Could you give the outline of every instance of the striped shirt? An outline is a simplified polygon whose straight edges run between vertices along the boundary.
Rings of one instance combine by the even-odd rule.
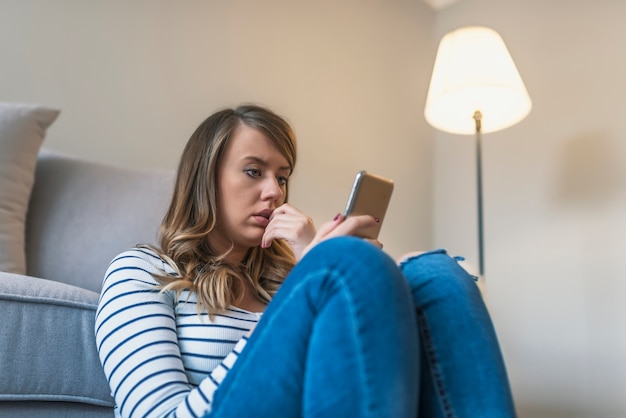
[[[116,416],[129,417],[198,417],[210,411],[213,394],[245,346],[247,340],[245,335],[259,319],[261,314],[233,308],[210,319],[206,312],[198,314],[195,293],[183,292],[178,298],[173,291],[161,292],[152,274],[174,273],[171,267],[150,250],[134,248],[121,254],[112,261],[106,273],[96,314],[95,331],[99,356],[116,404]]]

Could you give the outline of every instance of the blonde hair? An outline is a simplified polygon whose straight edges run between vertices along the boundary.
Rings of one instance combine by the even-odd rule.
[[[176,271],[175,275],[164,275],[157,277],[164,290],[173,290],[180,294],[185,289],[196,293],[199,312],[203,308],[211,315],[224,311],[242,296],[246,281],[259,298],[266,303],[270,301],[295,263],[295,258],[289,246],[283,240],[275,240],[269,248],[263,249],[259,247],[251,248],[240,266],[234,267],[225,262],[226,253],[217,255],[208,245],[208,238],[216,226],[217,215],[217,171],[224,151],[236,128],[241,124],[257,129],[268,137],[287,160],[292,172],[296,161],[296,148],[295,135],[287,122],[269,109],[255,105],[243,105],[233,109],[224,109],[213,114],[200,124],[188,141],[182,154],[178,168],[173,196],[160,228],[160,249],[152,248]]]

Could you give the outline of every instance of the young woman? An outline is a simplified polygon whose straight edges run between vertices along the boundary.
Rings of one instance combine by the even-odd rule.
[[[368,215],[344,218],[340,214],[317,231],[311,219],[287,202],[288,182],[296,161],[296,139],[287,121],[264,107],[247,105],[215,112],[198,127],[183,150],[171,203],[160,228],[160,247],[139,246],[117,256],[106,271],[95,326],[99,355],[116,403],[116,415],[126,417],[422,417],[508,417],[516,415],[495,331],[474,280],[443,249],[406,257],[398,265],[382,251],[380,243],[351,236],[360,228],[373,225],[378,221]]]

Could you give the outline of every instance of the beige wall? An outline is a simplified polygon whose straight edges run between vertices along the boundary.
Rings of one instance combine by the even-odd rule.
[[[498,30],[506,41],[535,105],[529,117],[517,126],[484,137],[484,174],[487,295],[501,338],[521,416],[613,417],[626,415],[626,402],[622,394],[626,381],[625,285],[621,273],[626,244],[626,198],[625,129],[621,123],[625,92],[626,2],[618,1],[462,0],[436,14],[420,0],[362,0],[299,2],[284,0],[91,1],[71,0],[0,0],[0,100],[40,102],[63,109],[46,140],[46,147],[92,159],[142,167],[173,168],[189,134],[202,119],[221,106],[252,100],[271,106],[292,121],[300,140],[300,156],[291,200],[321,223],[342,209],[355,171],[365,168],[396,179],[396,193],[381,237],[392,256],[416,248],[446,247],[475,264],[475,195],[473,139],[434,131],[425,124],[422,112],[438,39],[449,30],[469,24],[485,24]]]
[[[415,248],[427,248],[431,241],[432,135],[421,114],[431,66],[433,11],[420,1],[402,0],[389,4],[382,0],[294,2],[286,0],[256,1],[187,0],[183,2],[160,0],[125,1],[39,0],[0,0],[0,101],[35,101],[62,108],[62,113],[45,142],[48,148],[122,165],[174,168],[182,148],[195,127],[214,110],[249,100],[272,107],[291,121],[299,138],[299,162],[292,185],[291,202],[309,214],[320,224],[343,210],[356,171],[366,169],[394,179],[397,187],[381,237],[389,252],[396,256]]]
[[[524,417],[626,417],[626,317],[624,259],[626,252],[626,131],[624,120],[626,102],[626,2],[620,0],[570,1],[527,0],[523,1],[464,0],[440,12],[436,24],[436,38],[459,26],[482,24],[498,30],[507,43],[534,103],[530,117],[510,129],[483,136],[484,198],[486,254],[486,278],[490,305],[498,328],[518,404],[525,405]],[[447,245],[475,259],[475,170],[472,138],[436,132],[434,245]]]

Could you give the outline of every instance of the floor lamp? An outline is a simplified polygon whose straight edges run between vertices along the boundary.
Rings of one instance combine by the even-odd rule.
[[[531,100],[514,63],[500,35],[490,28],[479,26],[459,28],[447,34],[442,38],[437,52],[424,112],[426,120],[434,127],[443,131],[456,134],[475,134],[476,147],[479,276],[484,279],[483,197],[482,192],[482,134],[502,130],[523,120],[531,110]]]

